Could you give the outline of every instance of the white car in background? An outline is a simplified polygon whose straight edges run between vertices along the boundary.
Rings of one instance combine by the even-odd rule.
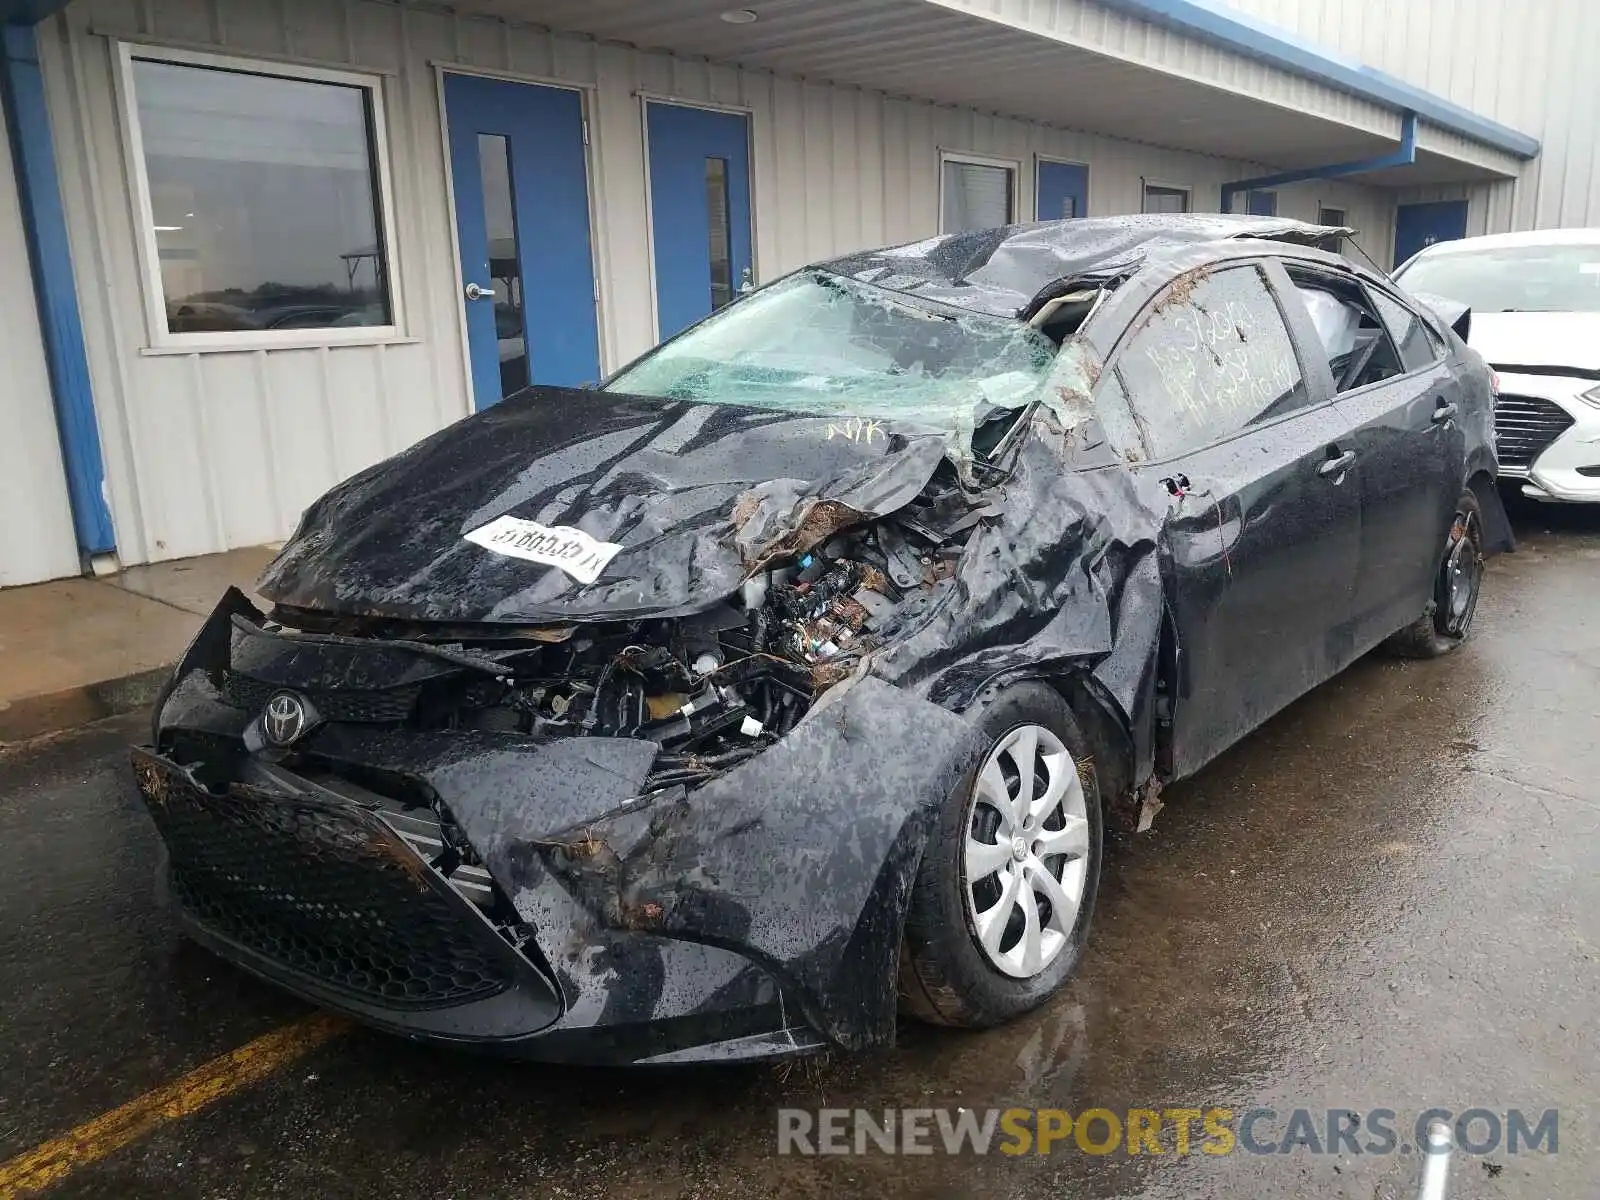
[[[1418,253],[1395,271],[1394,278],[1411,293],[1444,297],[1471,309],[1467,341],[1499,374],[1496,425],[1500,478],[1522,480],[1524,495],[1548,501],[1600,502],[1600,229],[1567,229],[1483,236],[1435,244]]]

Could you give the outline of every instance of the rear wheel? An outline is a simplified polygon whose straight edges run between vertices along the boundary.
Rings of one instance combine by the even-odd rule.
[[[1398,656],[1413,658],[1435,658],[1452,651],[1468,637],[1478,602],[1484,571],[1482,514],[1476,497],[1469,489],[1460,497],[1435,579],[1434,592],[1427,612],[1388,640],[1386,647]]]
[[[1023,683],[999,692],[976,716],[990,743],[977,771],[946,800],[922,862],[907,915],[900,987],[905,1010],[932,1023],[971,1027],[997,1025],[1043,1002],[1074,972],[1086,938],[1097,889],[1101,856],[1102,818],[1092,748],[1062,696],[1045,684]]]

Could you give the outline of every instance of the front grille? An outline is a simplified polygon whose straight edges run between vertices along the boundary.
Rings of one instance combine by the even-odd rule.
[[[495,934],[435,888],[430,867],[376,814],[354,805],[333,805],[234,782],[224,794],[214,794],[159,759],[139,753],[135,765],[142,793],[169,849],[171,887],[175,898],[203,927],[324,985],[391,1009],[439,1008],[480,1000],[503,991],[512,982],[509,966],[488,942]]]
[[[292,690],[306,698],[324,720],[333,722],[366,723],[402,722],[410,716],[420,693],[420,686],[375,690],[335,689],[290,689],[229,670],[225,674],[223,696],[228,705],[253,713],[262,711],[271,697],[280,691]]]
[[[1495,415],[1498,461],[1503,468],[1527,469],[1550,444],[1575,422],[1573,418],[1557,404],[1543,398],[1503,393],[1496,402]]]

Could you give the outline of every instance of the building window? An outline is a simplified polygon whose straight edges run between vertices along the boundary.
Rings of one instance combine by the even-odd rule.
[[[946,154],[941,158],[941,232],[948,233],[992,228],[1009,224],[1015,220],[1017,165],[1010,162]]]
[[[1143,212],[1148,213],[1185,213],[1190,211],[1190,194],[1189,189],[1155,185],[1147,183],[1144,188]]]
[[[125,103],[144,244],[153,340],[159,345],[184,345],[360,340],[397,332],[380,99],[375,79],[308,69],[281,70],[264,64],[124,46],[122,50]]]
[[[1345,210],[1323,206],[1319,208],[1317,221],[1318,225],[1341,227],[1347,225],[1347,215]],[[1342,253],[1342,235],[1332,235],[1316,241],[1317,247],[1334,254]]]

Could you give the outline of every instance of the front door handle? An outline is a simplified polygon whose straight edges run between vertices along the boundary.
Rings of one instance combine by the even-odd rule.
[[[1455,403],[1447,402],[1441,399],[1433,413],[1431,419],[1434,424],[1443,424],[1453,419],[1458,414],[1458,407]]]
[[[1340,475],[1355,463],[1357,456],[1355,451],[1348,450],[1323,462],[1317,469],[1319,475],[1326,478]]]
[[[467,284],[464,289],[465,298],[469,301],[476,301],[482,299],[493,299],[496,293],[494,289],[483,287],[475,282]]]

